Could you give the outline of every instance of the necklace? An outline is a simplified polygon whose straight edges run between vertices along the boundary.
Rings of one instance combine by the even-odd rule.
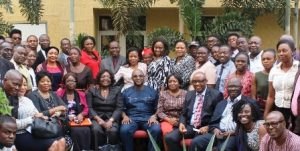
[[[45,99],[50,97],[50,96],[49,92],[44,93],[39,90],[38,89],[39,94]]]
[[[255,127],[255,123],[252,123],[252,125],[250,129],[246,129],[246,131],[247,133],[252,132]]]

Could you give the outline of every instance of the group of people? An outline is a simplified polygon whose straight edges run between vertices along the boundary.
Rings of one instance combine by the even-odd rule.
[[[9,104],[13,107],[11,115],[0,115],[0,149],[37,150],[62,151],[69,147],[76,151],[83,150],[101,150],[108,144],[116,150],[134,151],[134,133],[138,130],[147,130],[158,144],[162,143],[161,148],[171,151],[182,150],[182,138],[191,140],[189,147],[190,151],[206,149],[212,137],[215,136],[215,147],[219,150],[224,146],[226,151],[267,151],[271,150],[286,151],[296,151],[300,144],[300,137],[292,132],[300,134],[296,128],[300,126],[297,117],[300,110],[299,98],[300,94],[300,67],[293,38],[287,34],[280,37],[275,49],[269,49],[261,50],[262,39],[258,36],[253,36],[248,39],[235,33],[229,34],[227,43],[222,45],[216,35],[208,36],[204,46],[195,41],[188,43],[183,40],[178,40],[175,44],[175,58],[171,59],[168,55],[170,50],[167,41],[162,37],[157,37],[153,42],[150,48],[146,48],[141,51],[137,48],[129,48],[125,57],[120,55],[120,47],[118,41],[111,41],[108,46],[110,55],[102,59],[95,47],[97,42],[92,36],[87,36],[82,39],[80,47],[72,46],[70,40],[66,38],[61,39],[60,50],[56,47],[50,45],[50,37],[43,33],[39,38],[33,35],[28,36],[27,40],[23,42],[21,30],[13,29],[7,38],[0,39],[0,63],[1,85]],[[54,116],[63,116],[80,123],[89,118],[92,123],[88,126],[71,126],[69,131],[56,138],[38,138],[31,133],[31,126],[35,118],[48,118]],[[153,144],[149,141],[148,150],[154,150]]]

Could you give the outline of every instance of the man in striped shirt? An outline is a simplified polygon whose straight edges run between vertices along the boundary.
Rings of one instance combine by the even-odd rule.
[[[268,134],[267,134],[263,137],[261,142],[260,145],[260,151],[299,151],[300,145],[300,137],[293,133],[287,129],[286,128],[286,123],[284,117],[282,113],[277,111],[273,111],[268,114],[265,121],[264,125],[266,129]]]

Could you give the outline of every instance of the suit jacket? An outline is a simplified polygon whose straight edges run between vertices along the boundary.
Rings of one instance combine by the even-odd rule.
[[[113,60],[111,56],[109,56],[103,60],[101,64],[101,70],[102,70],[106,69],[110,71],[114,74],[117,73],[118,69],[119,71],[120,66],[124,65],[126,62],[126,58],[122,56],[119,56],[118,62],[117,63],[115,67],[115,69],[113,65]]]
[[[223,98],[223,97],[222,93],[214,89],[210,88],[207,87],[204,98],[203,106],[201,116],[201,125],[200,127],[206,126],[208,125],[210,121],[216,106],[220,100],[221,101]],[[195,102],[196,95],[196,91],[195,90],[187,92],[184,105],[183,111],[180,117],[180,123],[186,124],[190,125],[190,121],[192,117],[194,104]]]
[[[217,104],[210,122],[209,123],[209,129],[212,130],[215,128],[216,128],[220,129],[219,125],[222,118],[222,115],[227,105],[228,101],[229,100],[225,99],[223,100]],[[253,103],[254,103],[254,106],[255,104],[258,109],[260,107],[258,106],[257,101],[254,100],[248,97],[242,95],[241,100],[247,100]],[[262,117],[261,115],[260,117]]]
[[[122,112],[123,106],[123,101],[121,93],[119,87],[111,87],[108,94],[107,98],[102,97],[98,88],[90,88],[87,93],[87,101],[89,109],[89,114],[91,119],[92,119],[97,115],[104,120],[113,117],[116,122],[117,122],[120,120]]]
[[[39,90],[36,90],[34,91],[30,93],[29,93],[27,97],[31,100],[32,100],[32,101],[34,105],[37,109],[38,111],[43,113],[44,115],[49,117],[50,116],[51,116],[49,111],[48,106],[45,100],[40,94],[38,91]],[[50,92],[50,100],[51,98],[55,107],[58,106],[62,105],[67,107],[65,103],[63,102],[61,98],[57,96],[54,92],[50,91],[49,94]]]
[[[66,55],[62,52],[58,55],[58,60],[62,65],[67,66],[69,64],[68,60],[68,56]]]
[[[14,65],[9,61],[1,57],[0,58],[0,86],[2,86],[4,78],[5,75],[7,71],[11,69],[15,69]]]

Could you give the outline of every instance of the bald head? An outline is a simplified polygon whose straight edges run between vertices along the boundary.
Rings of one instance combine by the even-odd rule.
[[[284,120],[284,116],[281,112],[277,111],[273,111],[269,113],[266,117],[267,120],[269,116],[269,119],[271,117],[275,117],[279,120]]]
[[[23,77],[21,73],[19,71],[12,69],[8,71],[7,71],[5,75],[4,74],[3,86],[4,90],[8,95],[13,96],[17,96],[19,89],[21,86],[23,81]]]
[[[241,79],[237,78],[232,78],[230,79],[229,79],[227,87],[228,93],[231,100],[232,100],[239,96],[240,95],[241,95],[242,86],[241,81]]]
[[[145,76],[143,72],[141,71],[143,70],[137,69],[133,71],[132,74],[132,79],[134,83],[135,86],[139,87],[143,87],[144,82],[144,78]]]

